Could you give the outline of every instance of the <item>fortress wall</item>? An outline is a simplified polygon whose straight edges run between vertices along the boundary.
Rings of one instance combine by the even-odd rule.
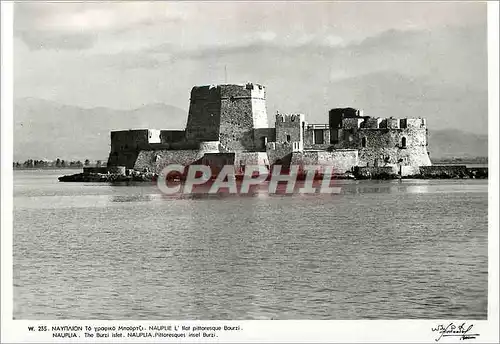
[[[252,95],[253,85],[253,84],[242,85],[238,84],[221,84],[223,85],[218,85],[216,86],[220,88],[221,92],[220,94],[222,98],[228,98],[232,97],[239,98],[245,98],[250,99]]]
[[[189,141],[183,141],[179,142],[162,143],[158,144],[151,144],[146,147],[143,148],[143,150],[161,150],[165,149],[176,150],[187,150],[198,149],[200,145],[200,143],[199,142]]]
[[[400,129],[400,119],[394,118],[388,118],[387,120],[386,118],[386,123],[387,129]]]
[[[436,165],[434,166],[424,166],[420,167],[419,171],[421,175],[428,177],[434,177],[444,175],[466,175],[468,172],[466,165]]]
[[[198,150],[177,150],[173,151],[169,150],[156,150],[152,151],[142,150],[139,154],[133,168],[140,171],[146,169],[159,174],[163,168],[171,164],[180,164],[184,166],[187,166],[201,159],[204,155]]]
[[[268,166],[270,165],[267,153],[263,152],[237,152],[235,156],[235,164],[238,165],[255,165]]]
[[[321,149],[325,150],[331,146],[331,131],[327,125],[318,125],[315,129],[315,125],[306,126],[304,133],[304,147],[307,149]],[[318,135],[320,136],[320,140],[318,142]],[[322,142],[323,143],[317,143]]]
[[[275,128],[269,128],[268,117],[266,107],[266,92],[265,87],[258,85],[253,85],[253,88],[251,92],[252,99],[253,127],[254,150],[265,151],[266,143],[271,141],[275,141]],[[264,141],[263,137],[267,137]]]
[[[427,133],[425,128],[410,128],[406,129],[360,129],[353,132],[349,132],[350,139],[341,140],[335,147],[340,148],[359,149],[359,162],[360,166],[382,166],[387,163],[392,164],[396,164],[400,163],[406,166],[427,166],[432,164],[427,153]],[[366,147],[363,147],[363,139],[366,139]],[[406,138],[406,146],[403,145],[403,138]]]
[[[251,99],[253,112],[253,116],[254,128],[268,128],[269,126],[267,112],[266,107],[265,98],[258,98],[253,95],[252,94],[252,99]]]
[[[200,153],[217,153],[219,152],[219,148],[220,142],[218,141],[204,141],[199,144],[199,147]]]
[[[425,119],[419,118],[406,118],[406,122],[407,128],[422,128],[426,127],[426,123]]]
[[[266,150],[266,146],[268,142],[274,142],[276,139],[276,132],[275,128],[257,128],[255,129],[254,130],[254,135],[255,149],[256,151],[265,152]]]
[[[117,152],[125,150],[135,149],[139,146],[143,146],[149,143],[149,129],[140,129],[138,130],[134,130],[112,131],[110,134],[111,152]]]
[[[161,143],[172,143],[181,142],[186,140],[185,137],[186,134],[184,130],[161,130],[160,135]]]
[[[362,124],[362,127],[367,128],[373,129],[377,129],[380,128],[380,125],[382,121],[382,118],[374,117],[369,117],[371,118],[367,118]]]
[[[139,154],[139,151],[135,150],[131,151],[111,152],[110,153],[107,163],[107,166],[124,166],[129,169],[135,168],[134,167]]]
[[[190,107],[186,131],[186,140],[191,141],[220,141],[223,150],[228,152],[235,151],[242,151],[259,149],[263,150],[260,136],[255,137],[254,128],[268,128],[268,122],[265,104],[265,87],[254,84],[245,85],[219,85],[195,87],[192,89]]]
[[[98,173],[105,174],[108,172],[108,168],[106,167],[93,167],[95,166],[90,167],[88,166],[84,166],[83,169],[83,173],[89,174],[90,173]]]
[[[305,116],[302,114],[277,114],[276,117],[276,121],[275,125],[276,131],[276,143],[282,143],[287,142],[287,136],[290,136],[290,142],[303,142],[304,139],[303,134],[303,127],[305,130]]]
[[[266,150],[269,161],[271,165],[278,163],[282,164],[289,163],[291,158],[291,154],[293,150],[292,142],[286,143],[271,142],[267,144],[267,150]]]
[[[225,165],[232,165],[232,166],[236,165],[235,160],[235,153],[206,153],[201,160],[199,164],[205,165],[210,167],[213,176],[217,176]]]
[[[219,130],[221,110],[221,91],[220,87],[204,86],[193,87],[191,94],[189,112],[186,127],[186,139],[196,141],[215,141],[219,140]]]
[[[302,168],[307,165],[333,166],[333,173],[344,173],[351,170],[355,166],[358,164],[358,155],[356,150],[341,150],[332,152],[318,151],[313,151],[293,152],[291,158],[291,165],[300,165]]]
[[[304,151],[302,152],[294,152],[291,154],[291,158],[290,165],[298,165],[300,170],[303,170],[305,166],[310,165],[319,165],[319,152],[315,151]]]
[[[124,166],[112,166],[108,168],[107,167],[107,171],[109,171],[109,173],[113,174],[126,175],[126,167]]]
[[[208,153],[219,153],[219,141],[209,141],[207,142],[202,142],[197,144],[195,149],[178,149],[174,150],[170,149],[153,149],[141,150],[138,154],[137,158],[132,168],[140,170],[148,169],[153,172],[159,173],[161,169],[170,164],[180,164],[186,166],[193,163],[200,162],[203,156]]]
[[[397,170],[393,166],[375,167],[367,167],[365,166],[355,170],[355,174],[357,178],[370,178],[375,177],[373,178],[378,178],[383,175],[392,175],[397,174]]]
[[[420,173],[420,167],[418,166],[401,166],[400,170],[401,174],[401,176],[407,176],[416,175]]]
[[[342,121],[342,128],[345,129],[351,129],[360,128],[362,122],[363,123],[364,122],[364,118],[355,117],[353,118],[343,118]]]
[[[319,152],[319,164],[325,165],[329,165],[333,166],[334,172],[339,173],[343,173],[351,170],[355,166],[359,165],[359,158],[357,150],[335,150],[337,151],[327,152],[323,151]]]
[[[225,165],[229,165],[234,166],[235,173],[244,173],[244,166],[254,165],[265,166],[269,166],[269,162],[266,153],[260,152],[235,152],[231,153],[206,153],[198,163],[205,165],[210,166],[213,175],[217,175],[222,169]]]
[[[229,98],[223,97],[221,101],[220,130],[220,141],[222,146],[229,151],[255,150],[253,126],[253,118],[252,101],[250,97],[250,92],[248,92],[248,98],[238,98],[231,96]],[[237,92],[239,95],[241,92]]]
[[[308,127],[306,127],[304,134],[304,147],[310,148],[313,145],[314,139],[313,140],[314,131]]]

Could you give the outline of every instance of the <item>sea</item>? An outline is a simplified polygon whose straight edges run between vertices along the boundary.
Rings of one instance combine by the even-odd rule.
[[[338,194],[281,195],[256,194],[203,197],[166,197],[154,183],[138,183],[131,185],[112,185],[101,183],[60,183],[56,177],[79,172],[68,170],[15,170],[14,174],[13,255],[13,319],[97,319],[136,320],[201,319],[205,320],[308,319],[487,319],[488,293],[488,180],[427,180],[371,181],[340,180],[334,182],[342,191]]]

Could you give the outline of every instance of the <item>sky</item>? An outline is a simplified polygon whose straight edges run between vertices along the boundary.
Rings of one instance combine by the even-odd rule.
[[[133,109],[150,104],[161,103],[188,110],[190,89],[195,85],[256,82],[267,86],[267,108],[271,118],[276,111],[305,113],[311,122],[326,123],[328,109],[339,106],[362,107],[366,114],[383,117],[422,116],[429,118],[428,123],[439,129],[451,128],[487,134],[487,61],[486,4],[450,2],[434,3],[314,2],[186,2],[16,3],[14,18],[14,94],[16,99],[37,98],[86,108],[105,107],[116,109]],[[168,115],[164,128],[168,129]]]

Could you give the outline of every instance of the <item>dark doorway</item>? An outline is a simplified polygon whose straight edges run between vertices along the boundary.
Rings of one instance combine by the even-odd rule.
[[[265,149],[268,141],[267,142],[267,138],[266,136],[262,136],[260,139],[260,144],[262,149]]]
[[[314,132],[314,143],[317,144],[324,144],[324,135],[323,130],[319,129],[315,129]]]

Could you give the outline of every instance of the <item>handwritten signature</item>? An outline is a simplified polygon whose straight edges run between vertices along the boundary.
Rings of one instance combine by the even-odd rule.
[[[446,326],[441,324],[434,328],[432,328],[432,332],[438,332],[439,337],[434,340],[437,342],[444,337],[459,337],[460,340],[473,339],[479,336],[479,334],[471,332],[473,325],[466,325],[466,323],[463,323],[457,326],[453,323],[451,323]]]

